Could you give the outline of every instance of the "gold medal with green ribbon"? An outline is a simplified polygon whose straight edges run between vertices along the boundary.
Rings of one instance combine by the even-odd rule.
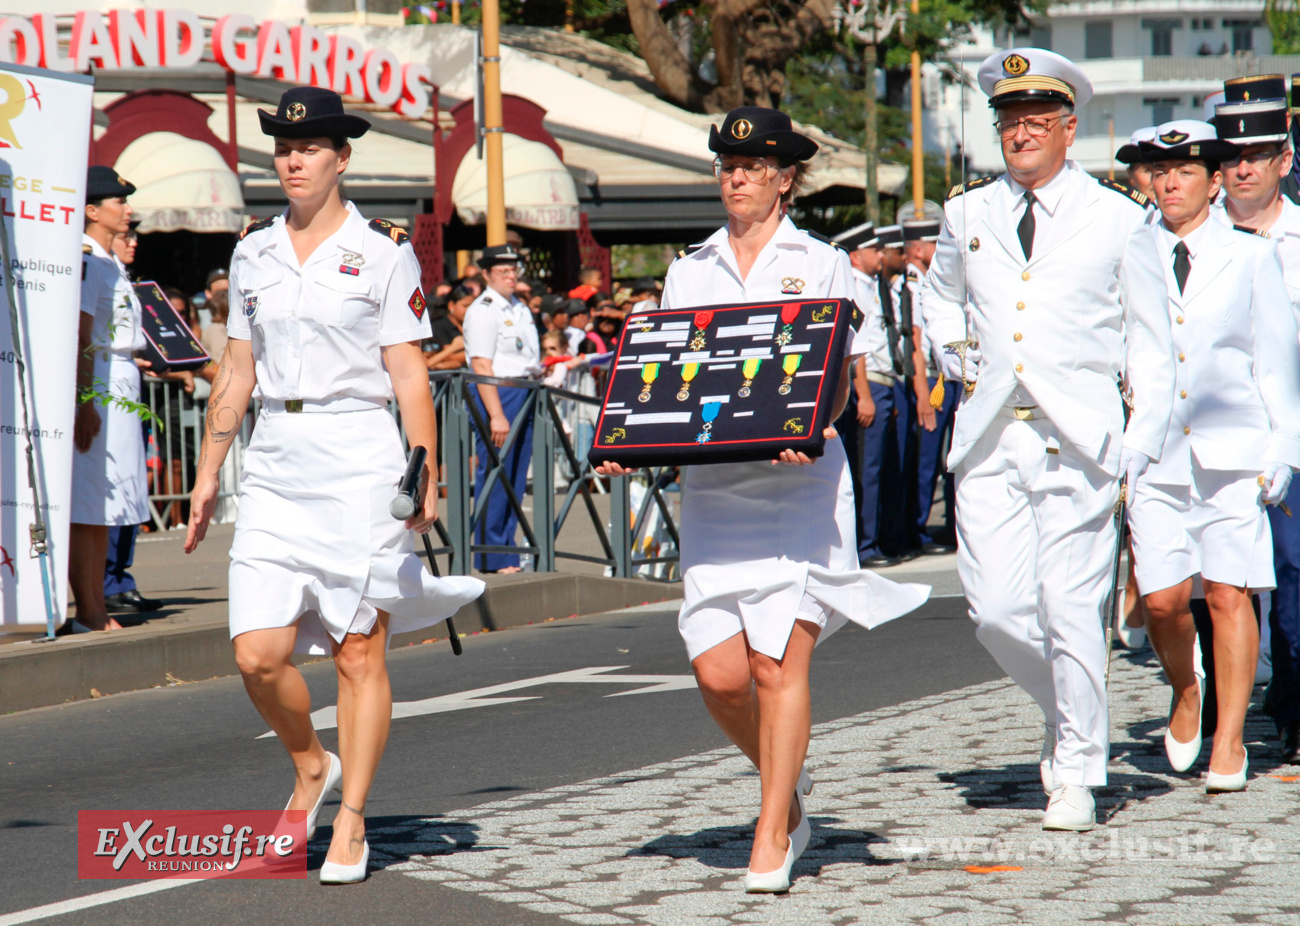
[[[787,355],[784,359],[783,364],[783,370],[785,374],[783,381],[778,390],[781,395],[788,395],[792,390],[793,379],[802,362],[802,354],[796,353]]]
[[[689,397],[690,384],[697,375],[700,367],[700,363],[685,363],[682,369],[682,385],[676,397],[680,401],[687,401]]]
[[[739,397],[746,398],[750,396],[752,383],[762,363],[762,359],[749,359],[743,364],[742,371],[745,378],[743,383],[738,392]]]
[[[638,400],[643,403],[649,402],[651,398],[651,384],[657,379],[660,368],[660,363],[656,362],[642,365],[641,376],[644,384],[642,390],[638,396]]]

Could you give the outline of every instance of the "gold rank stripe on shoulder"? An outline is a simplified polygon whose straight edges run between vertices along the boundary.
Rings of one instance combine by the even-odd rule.
[[[704,247],[703,242],[702,243],[689,245],[677,252],[677,257],[682,258],[692,254]]]
[[[1269,233],[1260,229],[1256,229],[1243,225],[1237,224],[1233,224],[1232,228],[1236,231],[1248,234],[1259,236],[1266,239],[1270,237]]]
[[[399,246],[411,240],[409,234],[403,229],[386,220],[380,219],[373,219],[368,224],[370,229],[388,237]]]
[[[955,185],[949,192],[945,201],[954,198],[972,190],[980,188],[994,182],[998,179],[996,176],[989,176],[967,181],[967,183]]]
[[[274,223],[274,217],[270,217],[255,221],[246,227],[240,234],[240,240],[242,240],[252,233],[268,227]]]
[[[1150,203],[1149,198],[1139,191],[1121,182],[1101,177],[1098,181],[1101,186],[1126,196],[1142,207],[1147,207]]]

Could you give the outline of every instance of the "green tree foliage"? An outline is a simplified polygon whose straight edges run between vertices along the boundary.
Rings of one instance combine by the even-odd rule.
[[[1265,18],[1272,35],[1272,53],[1276,55],[1289,55],[1300,54],[1300,7],[1295,0],[1265,0]]]

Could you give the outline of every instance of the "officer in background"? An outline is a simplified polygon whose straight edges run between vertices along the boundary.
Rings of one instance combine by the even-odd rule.
[[[1300,310],[1300,206],[1280,193],[1281,182],[1292,174],[1292,154],[1288,142],[1285,84],[1281,75],[1258,75],[1252,79],[1225,83],[1227,101],[1217,106],[1214,121],[1219,137],[1240,147],[1240,157],[1223,163],[1224,194],[1211,210],[1211,217],[1223,223],[1262,234],[1275,243],[1293,310]],[[1266,681],[1269,668],[1265,654],[1271,654],[1271,681],[1265,701],[1266,710],[1271,712],[1282,741],[1282,759],[1294,763],[1300,755],[1300,519],[1287,517],[1277,505],[1268,508],[1273,543],[1276,589],[1272,592],[1270,613],[1260,641],[1261,665],[1256,679]],[[1192,603],[1199,629],[1212,631],[1204,601]],[[1207,658],[1207,708],[1214,704],[1213,663]],[[1285,502],[1290,509],[1300,512],[1300,488],[1293,484]],[[1202,651],[1212,653],[1212,632],[1203,633]],[[1213,729],[1215,718],[1207,709],[1203,728]]]
[[[843,419],[852,415],[857,435],[857,459],[849,458],[855,477],[855,493],[858,511],[858,558],[862,567],[877,568],[896,564],[899,560],[884,553],[882,539],[889,512],[901,493],[900,466],[895,433],[895,385],[898,380],[891,353],[898,326],[887,323],[880,297],[884,251],[873,223],[867,222],[838,235],[834,240],[849,252],[861,316],[860,336],[868,352],[853,366],[855,400]]]
[[[1156,136],[1157,126],[1147,126],[1136,130],[1131,134],[1129,142],[1121,147],[1115,154],[1115,160],[1125,164],[1127,169],[1126,175],[1128,185],[1142,194],[1154,203],[1154,192],[1152,184],[1151,166],[1143,161],[1140,148],[1142,142],[1152,142]]]
[[[956,552],[949,539],[955,539],[953,480],[942,459],[942,450],[950,435],[954,414],[959,398],[959,390],[945,390],[942,402],[937,410],[929,401],[939,377],[932,348],[921,327],[921,312],[915,311],[914,341],[918,346],[916,387],[920,424],[917,446],[917,459],[915,535],[922,555],[941,555]],[[936,219],[915,219],[903,222],[906,255],[908,260],[907,284],[916,296],[920,291],[920,281],[930,267],[942,223]],[[945,518],[940,541],[929,533],[928,525],[936,484],[943,475]]]
[[[895,563],[915,557],[915,542],[911,535],[915,506],[910,487],[914,486],[916,469],[915,438],[917,415],[914,386],[916,371],[915,328],[918,316],[912,303],[910,290],[906,302],[901,297],[906,261],[902,226],[897,224],[878,228],[877,232],[881,243],[883,268],[878,280],[882,309],[889,339],[891,358],[895,372],[894,395],[894,435],[898,473],[898,491],[886,494],[886,510],[882,514],[882,549]]]
[[[982,63],[977,77],[993,108],[1007,173],[969,182],[945,204],[945,222],[922,298],[927,337],[939,349],[943,375],[957,388],[974,383],[957,412],[948,464],[956,476],[959,577],[982,645],[1043,710],[1045,727],[1039,774],[1050,799],[1042,824],[1048,830],[1087,831],[1096,824],[1092,789],[1107,783],[1109,731],[1102,610],[1109,593],[1116,540],[1113,520],[1122,477],[1132,490],[1152,459],[1159,459],[1172,409],[1175,374],[1163,261],[1147,222],[1146,198],[1122,185],[1093,178],[1067,156],[1079,125],[1074,110],[1092,97],[1090,80],[1073,62],[1047,50],[1026,47],[997,52]],[[1117,382],[1123,380],[1133,394],[1133,413],[1127,423]]]
[[[478,261],[488,286],[470,306],[463,321],[466,352],[474,374],[503,378],[527,378],[540,370],[540,343],[530,308],[514,294],[521,257],[511,244],[487,247]],[[531,397],[532,389],[479,384],[473,386],[481,412],[487,419],[489,432],[486,436],[476,427],[476,505],[486,509],[478,519],[477,544],[493,546],[514,546],[518,517],[504,484],[507,480],[522,505],[531,454],[533,419],[530,413],[501,462],[505,471],[485,499],[484,490],[491,464],[486,439],[499,451],[503,447],[511,426]],[[510,573],[521,571],[517,553],[477,553],[474,564],[480,571]]]
[[[132,209],[126,200],[136,189],[108,166],[91,166],[88,171],[77,365],[78,404],[75,418],[69,548],[69,582],[77,604],[77,619],[65,625],[65,632],[118,629],[122,626],[107,613],[104,596],[109,526],[137,525],[149,518],[145,457],[140,418],[103,394],[128,402],[139,402],[142,376],[133,354],[145,346],[141,306],[123,266],[111,255],[114,237],[128,232]]]

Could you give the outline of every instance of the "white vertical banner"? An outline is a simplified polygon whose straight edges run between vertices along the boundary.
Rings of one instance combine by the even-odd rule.
[[[33,439],[39,493],[48,534],[50,580],[57,625],[65,618],[67,603],[67,563],[76,383],[76,360],[85,193],[92,112],[93,81],[91,77],[0,63],[0,216],[8,236],[9,259],[0,288],[0,629],[17,625],[44,625],[46,612],[41,566],[32,549],[31,530],[37,504],[27,476],[26,449],[29,435]],[[28,406],[24,417],[17,363],[20,354],[25,363]],[[21,341],[11,325],[10,293],[18,307]]]

